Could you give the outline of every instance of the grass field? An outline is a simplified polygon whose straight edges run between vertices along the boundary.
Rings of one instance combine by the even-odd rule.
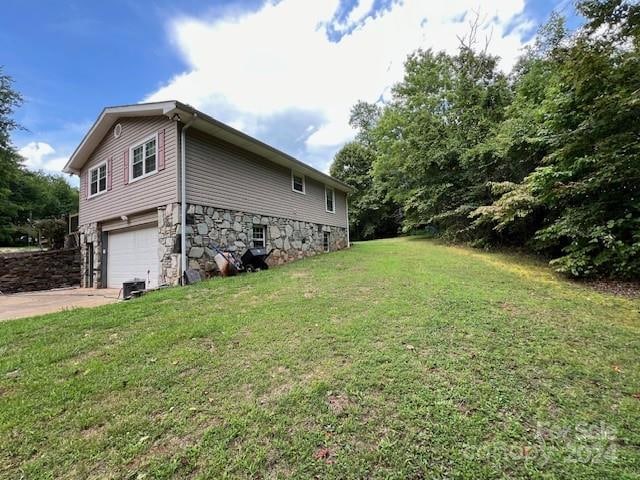
[[[443,246],[413,237],[357,244],[353,249],[316,257],[260,273],[152,293],[140,299],[89,310],[78,310],[0,324],[0,477],[11,478],[470,478],[637,478],[640,474],[640,301],[603,294],[560,279],[532,260]]]

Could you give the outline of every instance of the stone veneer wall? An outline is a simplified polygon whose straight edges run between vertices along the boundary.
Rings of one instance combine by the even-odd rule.
[[[80,240],[81,272],[80,270],[81,286],[86,288],[91,286],[91,282],[89,276],[89,249],[88,244],[93,243],[93,288],[99,288],[103,287],[102,282],[102,232],[96,222],[79,226]]]
[[[330,232],[330,251],[347,248],[347,233],[345,228],[295,220],[190,204],[187,209],[186,243],[189,267],[201,271],[210,276],[216,268],[213,259],[215,253],[210,247],[211,241],[223,249],[242,252],[247,248],[254,246],[252,236],[254,226],[265,226],[267,248],[273,251],[268,260],[269,265],[276,265],[324,252],[323,243],[323,232]]]
[[[7,254],[0,256],[0,292],[6,293],[23,292],[75,286],[80,284],[80,253],[78,248],[36,252]]]
[[[180,240],[179,236],[181,227],[180,220],[180,203],[174,203],[158,209],[159,247],[160,269],[160,275],[159,284],[175,285],[179,283],[181,274],[180,263],[181,259],[180,250]]]
[[[216,269],[214,260],[215,252],[210,246],[211,242],[226,250],[243,252],[246,248],[254,246],[252,236],[254,225],[265,226],[266,241],[268,249],[273,251],[268,260],[269,265],[276,265],[324,252],[323,241],[323,232],[330,232],[330,251],[347,247],[346,228],[331,226],[277,217],[273,217],[190,204],[187,209],[186,244],[188,260],[188,267],[199,270],[207,276],[213,275]],[[158,209],[158,256],[160,263],[160,273],[159,284],[177,285],[180,280],[180,203],[172,203]],[[93,286],[97,288],[103,287],[102,268],[102,230],[97,222],[80,226],[81,284],[84,288],[89,286],[89,243],[93,243],[93,263],[94,269]]]

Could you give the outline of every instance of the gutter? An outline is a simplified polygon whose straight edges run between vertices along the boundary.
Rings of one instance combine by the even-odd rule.
[[[181,218],[181,284],[185,285],[187,265],[186,244],[186,161],[186,130],[190,128],[197,118],[197,113],[194,113],[193,116],[187,124],[181,129]]]

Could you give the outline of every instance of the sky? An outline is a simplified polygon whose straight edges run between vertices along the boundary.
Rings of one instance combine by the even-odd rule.
[[[104,107],[158,100],[180,100],[325,172],[338,149],[356,133],[348,125],[350,107],[357,101],[382,102],[389,100],[392,86],[402,79],[404,58],[417,48],[454,52],[474,17],[481,19],[480,39],[490,38],[490,51],[501,58],[500,67],[508,72],[523,48],[554,9],[568,16],[570,28],[580,24],[569,0],[279,0],[189,0],[173,1],[111,0],[107,2],[80,0],[4,0],[0,26],[0,67],[13,78],[25,101],[16,113],[16,119],[25,129],[12,137],[28,168],[58,173]]]

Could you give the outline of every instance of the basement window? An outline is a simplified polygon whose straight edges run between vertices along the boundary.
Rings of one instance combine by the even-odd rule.
[[[323,248],[325,252],[329,252],[330,250],[330,232],[323,232]]]
[[[102,163],[102,164],[90,169],[89,172],[90,183],[89,190],[90,188],[89,195],[91,197],[107,191],[107,168],[106,163]]]
[[[252,232],[252,236],[253,244],[255,248],[262,248],[266,247],[265,238],[265,226],[254,226]]]
[[[292,191],[300,193],[305,194],[305,179],[304,175],[299,174],[292,171],[292,177],[291,175],[292,185]]]
[[[325,188],[325,197],[326,211],[330,213],[335,213],[335,192],[332,188],[326,187]]]
[[[130,156],[132,160],[131,165],[131,172],[130,172],[132,181],[137,179],[142,178],[157,172],[156,149],[156,137],[154,134],[152,137],[147,139],[142,143],[131,148]]]

